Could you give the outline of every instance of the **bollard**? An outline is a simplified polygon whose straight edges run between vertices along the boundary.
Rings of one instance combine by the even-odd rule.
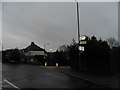
[[[47,62],[45,62],[45,66],[47,66]]]
[[[59,66],[57,62],[56,65],[57,68]]]

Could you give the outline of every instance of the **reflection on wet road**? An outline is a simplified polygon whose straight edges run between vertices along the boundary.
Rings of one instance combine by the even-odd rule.
[[[3,87],[7,87],[6,86],[10,88],[10,87],[14,87],[15,86],[19,88],[82,88],[87,87],[96,86],[98,85],[95,85],[88,83],[83,80],[77,80],[66,75],[58,71],[61,70],[61,68],[46,67],[43,67],[31,65],[3,65],[2,70],[3,68],[3,78],[2,76],[3,80]],[[12,82],[13,86],[10,85]],[[4,81],[7,80],[6,82]],[[63,67],[62,70],[63,69],[64,69]]]

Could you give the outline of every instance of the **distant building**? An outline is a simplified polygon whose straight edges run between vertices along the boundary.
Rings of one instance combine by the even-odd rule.
[[[41,64],[39,63],[44,64],[45,60],[46,55],[47,57],[47,52],[42,48],[38,46],[33,42],[31,42],[31,44],[27,47],[23,49],[18,50],[20,51],[20,62],[25,63],[30,63]],[[15,49],[8,49],[3,51],[2,52],[2,59],[3,63],[6,62],[14,62],[12,61],[16,62],[16,60],[11,60],[11,56],[13,56],[14,55],[15,58],[16,56],[13,54],[13,52]]]
[[[34,42],[31,42],[31,46],[30,44],[27,48],[24,49],[24,54],[27,56],[31,56],[40,55],[44,56],[45,55],[46,56],[47,55],[45,50],[36,45]]]
[[[31,44],[27,47],[25,49],[21,50],[21,54],[22,52],[24,54],[24,58],[23,56],[22,61],[24,61],[30,63],[39,63],[39,62],[43,63],[46,56],[47,56],[47,52],[42,48],[38,46],[33,42],[31,42]]]

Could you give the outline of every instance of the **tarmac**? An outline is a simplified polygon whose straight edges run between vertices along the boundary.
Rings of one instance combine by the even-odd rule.
[[[106,75],[102,74],[103,75],[97,75],[88,73],[84,73],[79,71],[72,70],[71,68],[66,68],[63,70],[59,72],[61,72],[73,78],[86,80],[87,81],[97,84],[105,86],[109,88],[120,88],[120,73],[112,74],[114,75],[108,75],[110,74]]]

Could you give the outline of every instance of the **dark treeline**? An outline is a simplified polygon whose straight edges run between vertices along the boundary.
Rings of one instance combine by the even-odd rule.
[[[106,41],[105,41],[101,39],[98,40],[95,36],[93,36],[90,38],[86,36],[86,44],[79,44],[73,39],[70,45],[64,45],[59,48],[56,52],[48,52],[46,58],[43,57],[45,56],[40,56],[38,55],[34,56],[34,60],[35,59],[38,61],[34,64],[38,64],[43,63],[40,65],[44,65],[45,62],[47,62],[47,65],[54,66],[55,66],[57,62],[59,65],[60,66],[72,66],[70,67],[76,70],[81,70],[79,69],[86,71],[95,71],[102,72],[120,71],[119,69],[120,67],[120,47],[117,42],[117,45],[115,41],[113,38],[111,38]],[[13,60],[17,63],[23,63],[22,60],[25,56],[21,51],[22,50],[17,49],[13,49],[12,51],[7,52],[8,53],[6,57],[6,52],[2,51],[2,59],[3,63],[9,62],[9,61]],[[83,46],[84,47],[84,51],[82,53],[78,48],[79,46]],[[25,64],[25,59],[24,62]],[[115,46],[116,45],[118,46]]]
[[[15,61],[15,63],[20,63],[21,62],[22,54],[21,52],[20,54],[20,50],[16,48],[17,49],[8,50],[8,52],[4,51],[2,51],[2,63],[6,63]]]
[[[60,66],[66,66],[71,65],[69,63],[69,59],[68,52],[58,51],[59,50],[55,51],[57,52],[49,53],[46,59],[46,63],[47,61],[49,66],[50,65],[55,66],[57,62],[59,65]]]
[[[119,69],[120,65],[120,46],[117,45],[117,47],[113,45],[113,42],[112,45],[112,47],[110,47],[111,45],[107,43],[109,43],[109,42],[101,40],[102,39],[96,40],[98,39],[94,36],[93,36],[90,38],[86,36],[86,40],[84,40],[88,42],[85,44],[81,44],[77,45],[79,44],[77,43],[73,40],[72,44],[69,47],[68,45],[69,51],[70,63],[71,67],[77,70],[81,69],[82,70],[87,71],[85,70],[89,71],[104,72],[109,72],[120,71]],[[78,47],[79,45],[84,47],[85,51],[81,53],[80,52],[78,49]],[[80,57],[79,58],[79,53],[80,53]]]
[[[102,71],[100,70],[105,71],[109,71],[111,67],[111,62],[109,58],[110,58],[110,48],[106,41],[102,41],[101,39],[99,40],[95,39],[97,38],[93,36],[94,37],[88,38],[87,43],[88,44],[82,45],[85,47],[85,51],[82,53],[81,54],[81,65],[83,66],[80,66],[84,69],[96,71]]]

